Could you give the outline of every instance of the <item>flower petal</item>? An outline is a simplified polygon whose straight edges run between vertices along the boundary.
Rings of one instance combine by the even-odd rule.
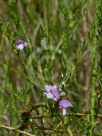
[[[67,113],[66,109],[62,109],[62,114],[64,117]]]
[[[17,49],[22,50],[23,50],[24,47],[28,46],[28,43],[22,40],[18,40],[17,42],[16,40],[16,45]]]
[[[72,107],[71,101],[70,103],[69,101],[65,99],[66,100],[61,100],[59,103],[60,108],[64,109],[63,108],[65,109],[69,107]]]
[[[45,85],[45,87],[46,93],[50,93],[52,89],[52,86],[50,85]]]
[[[52,93],[46,93],[46,97],[49,99],[53,99],[53,97]]]
[[[17,49],[21,50],[25,47],[23,46],[25,45],[21,44],[17,46]]]
[[[55,101],[58,101],[60,99],[60,94],[59,93],[58,87],[55,85],[53,87],[52,85],[45,85],[45,90],[46,92],[45,93],[46,93],[46,96],[47,96],[47,93],[49,95],[49,92],[52,99]],[[48,97],[47,97],[48,98]]]

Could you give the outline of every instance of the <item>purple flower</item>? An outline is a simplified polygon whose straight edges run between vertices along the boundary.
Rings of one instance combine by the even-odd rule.
[[[67,113],[67,108],[72,107],[71,101],[70,103],[69,101],[65,99],[66,100],[61,100],[59,103],[59,107],[62,111],[62,115],[65,116]]]
[[[60,97],[59,91],[56,85],[52,86],[53,85],[45,85],[45,90],[46,90],[45,94],[48,99],[54,99],[52,100],[57,101],[61,98]]]
[[[28,43],[22,40],[18,40],[17,42],[16,40],[16,45],[17,49],[22,50],[23,50],[24,47],[28,46]]]

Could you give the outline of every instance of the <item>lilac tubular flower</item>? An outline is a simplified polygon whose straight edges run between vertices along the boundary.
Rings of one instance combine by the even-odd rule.
[[[61,100],[59,103],[59,107],[62,111],[62,116],[65,116],[67,113],[67,108],[72,107],[71,101],[70,103],[69,101],[65,99],[66,100]]]
[[[60,97],[59,91],[56,85],[52,86],[53,85],[45,85],[45,90],[46,90],[45,94],[48,99],[54,99],[52,100],[57,101],[61,98]]]
[[[23,50],[24,47],[28,46],[28,43],[22,40],[18,40],[17,42],[16,40],[16,45],[17,49],[22,50]]]

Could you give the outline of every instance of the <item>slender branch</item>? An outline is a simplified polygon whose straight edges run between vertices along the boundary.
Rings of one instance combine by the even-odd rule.
[[[3,128],[8,130],[17,132],[18,133],[23,134],[27,136],[35,136],[35,135],[25,132],[15,128],[3,125],[0,125],[0,128]]]
[[[56,129],[49,127],[44,127],[36,125],[37,126],[33,125],[32,126],[37,129],[46,130],[53,131],[57,133],[68,133],[68,130],[60,129]],[[87,134],[85,132],[75,131],[70,131],[70,136],[73,136],[73,134]],[[99,136],[97,135],[102,136],[102,134],[98,132],[96,132],[95,135],[96,135]]]
[[[23,134],[27,136],[36,136],[36,135],[25,132],[20,130],[13,127],[6,126],[4,125],[0,125],[0,128],[2,128],[6,129],[10,131],[14,131],[18,133]],[[55,129],[50,127],[46,127],[38,126],[39,125],[36,126],[32,125],[34,128],[44,130],[48,130],[53,131],[57,133],[66,133],[69,131],[67,130],[59,129]],[[83,132],[74,131],[70,133],[73,134],[86,134],[84,132],[82,133]],[[98,136],[98,135],[101,136],[102,136],[102,134],[98,132],[94,133]]]
[[[65,116],[80,116],[78,117],[83,116],[94,116],[100,118],[102,118],[102,114],[97,114],[83,113],[69,113]],[[43,118],[53,118],[51,117],[53,116],[41,115],[34,116],[36,115],[32,116],[32,119]],[[55,116],[52,117],[56,117],[57,116]]]

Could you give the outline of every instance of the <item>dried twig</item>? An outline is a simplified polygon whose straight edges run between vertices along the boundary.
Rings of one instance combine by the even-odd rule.
[[[35,136],[35,135],[25,132],[15,128],[3,125],[0,125],[0,128],[3,128],[8,130],[17,132],[18,133],[23,134],[27,136]]]

